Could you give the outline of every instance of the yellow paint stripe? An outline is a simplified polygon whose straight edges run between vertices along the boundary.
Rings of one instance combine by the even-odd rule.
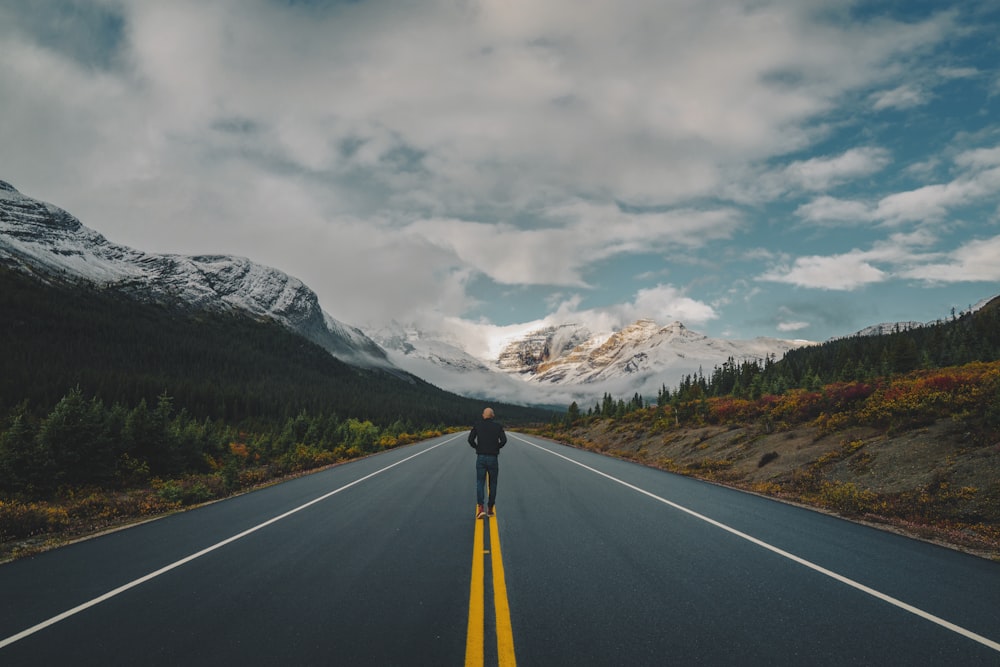
[[[491,550],[492,564],[494,601],[495,605],[498,663],[500,667],[515,667],[516,664],[508,599],[496,515],[495,510],[493,516],[489,517],[490,523]]]
[[[482,667],[484,663],[484,566],[483,543],[483,521],[478,519],[475,522],[475,531],[469,605],[465,662],[466,667]]]

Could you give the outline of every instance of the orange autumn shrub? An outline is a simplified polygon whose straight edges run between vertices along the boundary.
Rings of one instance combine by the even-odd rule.
[[[709,415],[708,419],[709,423],[726,424],[750,421],[759,416],[760,409],[755,401],[731,397],[709,398]]]
[[[891,379],[884,387],[877,389],[857,412],[859,422],[874,425],[908,427],[919,426],[939,418],[968,411],[981,411],[995,404],[1000,386],[1000,362],[986,363],[976,362],[965,366],[929,371],[919,371],[903,377]]]

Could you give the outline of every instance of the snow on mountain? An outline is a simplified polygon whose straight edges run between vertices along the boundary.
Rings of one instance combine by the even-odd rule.
[[[368,367],[391,367],[384,351],[360,330],[337,321],[322,310],[315,293],[300,281],[278,270],[255,263],[245,258],[219,255],[191,256],[151,254],[112,243],[61,208],[25,196],[8,183],[0,180],[0,263],[34,274],[40,278],[87,282],[106,289],[114,289],[141,299],[204,309],[241,311],[257,317],[273,319],[321,346],[345,362]]]
[[[396,324],[368,334],[384,347],[394,364],[447,389],[471,396],[500,398],[505,401],[566,406],[571,400],[587,405],[600,400],[604,393],[625,397],[636,392],[648,397],[655,396],[663,385],[674,388],[683,376],[703,370],[706,374],[729,358],[763,360],[768,354],[780,358],[787,350],[811,343],[768,338],[746,341],[714,339],[690,330],[678,321],[662,327],[651,320],[641,320],[616,332],[591,333],[585,326],[573,324],[546,326],[507,338],[494,358],[471,356],[458,341],[444,342],[443,336]]]
[[[412,326],[405,326],[395,323],[366,333],[384,349],[388,358],[394,365],[439,387],[468,397],[497,400],[520,405],[553,405],[564,406],[573,400],[570,393],[563,391],[552,391],[542,387],[534,387],[514,376],[500,371],[496,363],[470,354],[446,332],[429,333]]]
[[[749,341],[717,339],[692,331],[678,321],[662,327],[652,320],[642,319],[616,332],[591,336],[571,349],[553,355],[539,363],[528,372],[531,383],[588,389],[588,394],[601,396],[605,392],[620,396],[636,392],[646,396],[655,396],[662,386],[675,387],[682,377],[702,370],[706,374],[731,357],[736,360],[761,360],[770,355],[780,358],[786,351],[812,343],[772,338],[757,338]],[[524,344],[513,341],[504,354],[517,356],[516,350]],[[538,340],[528,340],[529,347],[538,347]]]

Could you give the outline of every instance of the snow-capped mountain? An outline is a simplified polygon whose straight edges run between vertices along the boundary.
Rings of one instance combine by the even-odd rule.
[[[771,338],[759,338],[748,341],[717,339],[692,331],[678,321],[663,327],[650,320],[640,320],[618,331],[595,334],[582,325],[566,324],[542,327],[507,339],[494,358],[476,357],[466,352],[458,342],[444,343],[438,336],[410,327],[397,326],[369,334],[385,348],[394,364],[445,388],[472,396],[499,397],[506,401],[565,405],[572,401],[596,401],[605,393],[622,396],[637,392],[647,397],[656,395],[662,386],[675,387],[683,376],[703,370],[706,374],[731,357],[736,360],[761,360],[770,355],[779,358],[788,350],[812,343]]]
[[[811,343],[773,338],[758,338],[746,341],[712,338],[689,329],[679,322],[662,326],[650,319],[644,319],[609,334],[591,336],[567,351],[560,351],[556,344],[551,347],[556,353],[538,363],[530,372],[532,383],[602,387],[614,394],[635,391],[645,395],[655,395],[662,385],[675,386],[683,376],[703,370],[706,374],[731,357],[736,360],[761,360],[770,355],[779,358],[787,351]],[[513,341],[505,351],[506,355],[523,345],[522,341]]]
[[[739,360],[753,359],[762,360],[768,355],[780,356],[790,349],[804,345],[806,341],[791,341],[772,338],[760,338],[749,341],[715,339],[693,331],[676,321],[666,326],[661,326],[648,318],[636,322],[606,337],[593,337],[564,354],[538,365],[532,378],[534,382],[587,384],[627,377],[641,377],[653,374],[662,374],[669,369],[683,374],[696,372],[700,366],[707,372],[730,357]]]
[[[148,253],[112,243],[61,208],[25,196],[8,183],[0,180],[0,263],[31,273],[42,279],[88,282],[102,288],[118,290],[136,298],[201,309],[242,311],[260,318],[271,318],[318,344],[343,361],[361,366],[391,367],[384,351],[360,330],[337,321],[322,310],[315,293],[300,281],[278,270],[258,264],[242,257],[161,255]]]

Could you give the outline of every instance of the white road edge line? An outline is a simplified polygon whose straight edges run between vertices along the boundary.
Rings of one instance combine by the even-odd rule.
[[[0,641],[1,649],[42,630],[168,572],[292,515],[360,483],[456,439],[463,434],[459,434],[451,438],[378,470],[312,500],[302,505],[206,548],[110,591],[98,597],[77,606],[27,629]]]
[[[994,650],[1000,652],[1000,643],[992,640],[867,586],[772,545],[761,540],[664,498],[558,453],[514,435],[510,436],[552,455],[563,459],[633,490],[661,502],[781,556],[899,608],[945,628]]]

